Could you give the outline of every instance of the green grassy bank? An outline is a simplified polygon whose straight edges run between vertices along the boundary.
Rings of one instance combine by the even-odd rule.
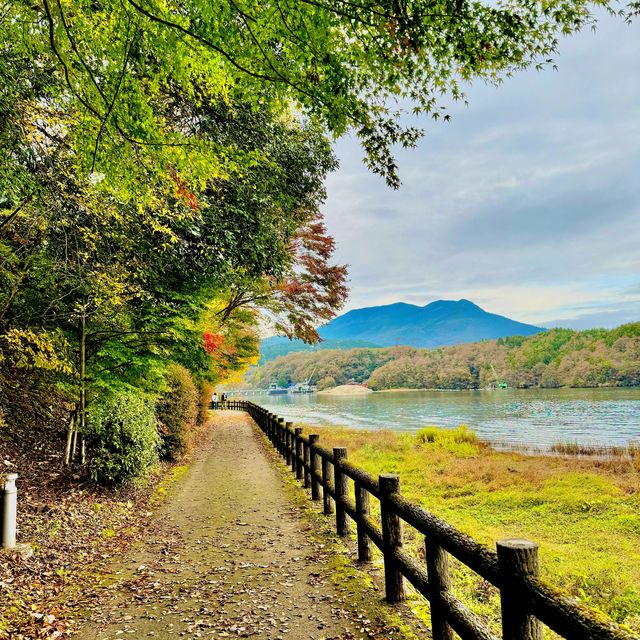
[[[527,456],[516,453],[497,452],[477,441],[474,434],[463,428],[451,432],[428,427],[417,434],[313,427],[304,431],[320,433],[324,446],[347,446],[350,460],[375,475],[382,472],[400,473],[403,494],[492,548],[498,538],[526,537],[540,544],[541,569],[545,579],[635,630],[640,630],[640,458],[591,459],[564,457]],[[473,573],[454,562],[454,588],[460,598],[497,630],[499,603],[497,591]],[[406,544],[422,557],[422,539],[410,528],[405,534]]]

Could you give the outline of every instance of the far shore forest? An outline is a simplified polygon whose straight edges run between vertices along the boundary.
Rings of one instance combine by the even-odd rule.
[[[402,346],[382,348],[359,348],[347,350],[326,350],[288,354],[249,371],[245,379],[253,386],[266,389],[273,382],[285,387],[290,381],[301,382],[312,376],[320,391],[344,384],[364,384],[372,390],[403,389],[482,389],[500,385],[516,388],[542,388],[619,386],[628,387],[640,385],[640,323],[629,323],[611,330],[599,329],[581,331],[554,329],[528,337],[516,336],[439,348],[431,350]]]

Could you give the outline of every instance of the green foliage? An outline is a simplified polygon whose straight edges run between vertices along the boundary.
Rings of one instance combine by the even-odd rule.
[[[214,387],[213,385],[207,382],[201,382],[198,386],[198,392],[199,396],[198,401],[198,407],[197,424],[202,425],[206,423],[209,417],[209,407]]]
[[[405,388],[473,389],[489,387],[502,381],[512,387],[559,387],[640,386],[640,323],[632,323],[610,330],[575,331],[564,329],[554,329],[527,337],[519,336],[439,348],[432,350],[401,347],[305,353],[293,353],[265,364],[248,374],[248,381],[265,388],[272,381],[304,380],[313,370],[325,389],[330,379],[334,385],[351,381],[364,382],[373,390]]]
[[[167,389],[160,397],[156,404],[156,411],[159,423],[159,429],[162,439],[161,454],[163,458],[170,460],[176,460],[184,454],[189,447],[191,433],[198,417],[199,393],[188,370],[182,366],[174,364],[168,368],[166,381]]]
[[[401,348],[334,350],[321,350],[317,352],[308,352],[294,353],[277,359],[249,372],[246,377],[250,381],[261,387],[267,387],[272,382],[279,380],[285,383],[289,380],[298,381],[305,380],[314,373],[314,380],[319,380],[325,378],[332,378],[335,385],[344,384],[351,382],[361,383],[368,380],[373,371],[395,358],[399,358],[407,354],[416,354],[418,350],[408,347]]]
[[[260,348],[260,365],[288,354],[303,351],[309,352],[320,350],[346,350],[358,348],[379,348],[378,344],[362,340],[350,340],[324,339],[320,342],[315,344],[306,343],[302,340],[291,340],[285,337],[275,336],[261,341]]]
[[[38,197],[25,192],[7,201],[8,191],[0,192],[0,254],[4,257],[0,282],[0,359],[10,375],[0,375],[0,405],[19,418],[22,394],[11,393],[11,380],[20,381],[24,392],[35,377],[46,395],[54,384],[63,392],[68,403],[79,402],[83,381],[90,402],[112,392],[135,387],[154,394],[164,382],[167,361],[181,363],[200,380],[219,381],[243,371],[257,354],[257,310],[266,306],[277,315],[281,308],[275,298],[280,283],[304,272],[290,248],[298,234],[316,219],[324,195],[323,178],[335,164],[326,139],[315,127],[240,104],[188,102],[186,96],[174,97],[183,111],[189,110],[219,154],[241,153],[251,160],[222,177],[214,173],[200,183],[197,197],[172,170],[159,181],[150,170],[136,200],[78,170],[66,140],[54,140],[40,149],[28,135],[32,113],[27,109],[10,109],[11,117],[0,135],[15,127],[10,146],[16,154],[2,157],[0,163],[25,157],[14,170],[24,172]],[[224,349],[209,354],[203,346],[203,333],[213,331],[224,337]],[[237,301],[232,293],[241,289],[261,294]],[[309,308],[308,300],[298,298],[288,303]],[[325,300],[321,285],[310,296]],[[340,301],[336,299],[324,307],[325,312]],[[318,262],[328,266],[328,254]]]
[[[87,4],[78,0],[44,3],[12,2],[0,24],[0,85],[10,113],[27,98],[42,98],[31,107],[41,119],[54,117],[61,126],[37,132],[53,142],[64,135],[78,172],[104,175],[104,184],[117,192],[119,200],[148,199],[158,184],[170,185],[172,169],[191,185],[249,164],[252,158],[232,149],[221,150],[195,126],[191,114],[172,105],[177,96],[193,103],[219,99],[228,103],[247,102],[281,118],[298,111],[336,137],[352,129],[361,140],[368,166],[395,187],[399,182],[392,146],[413,147],[423,132],[403,123],[402,112],[422,113],[436,120],[448,120],[447,102],[464,99],[463,84],[477,78],[496,83],[518,69],[549,64],[558,47],[558,39],[596,22],[591,12],[602,3],[582,0],[559,0],[551,5],[522,1],[488,4],[476,0],[454,5],[445,1],[415,0],[410,3],[361,1],[336,3],[331,0],[301,2],[297,0],[217,2],[199,0],[159,3],[107,0]],[[22,172],[8,173],[12,194],[32,186]]]
[[[157,430],[153,402],[139,392],[129,391],[107,396],[92,405],[89,412],[89,437],[90,475],[94,481],[110,486],[119,485],[146,474],[158,460],[158,447],[160,442]]]
[[[475,432],[463,424],[453,429],[445,429],[434,426],[428,426],[419,430],[415,436],[418,443],[425,444],[429,444],[446,450],[458,456],[465,457],[477,455],[480,442]]]

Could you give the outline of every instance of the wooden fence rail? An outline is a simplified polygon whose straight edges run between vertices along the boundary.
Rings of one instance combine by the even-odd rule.
[[[542,640],[542,623],[567,640],[640,640],[639,636],[540,580],[537,547],[533,542],[516,539],[498,541],[494,551],[402,496],[397,474],[383,474],[377,479],[348,461],[346,448],[328,449],[320,445],[317,433],[305,437],[301,430],[251,401],[229,401],[224,408],[248,412],[305,487],[310,487],[313,500],[322,501],[324,514],[335,514],[336,532],[342,536],[350,534],[350,520],[356,523],[359,561],[370,561],[373,544],[380,550],[384,559],[385,593],[388,602],[397,603],[405,598],[405,579],[430,602],[433,639],[438,640],[454,640],[454,632],[464,640],[497,640],[481,620],[470,611],[451,591],[448,559],[451,555],[500,590],[503,640]],[[402,523],[409,524],[424,536],[426,563],[422,564],[403,549]],[[380,501],[380,523],[370,515],[370,495]],[[349,481],[354,485],[355,502],[350,498]]]

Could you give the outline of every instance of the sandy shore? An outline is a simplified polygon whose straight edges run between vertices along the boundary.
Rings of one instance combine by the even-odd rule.
[[[318,394],[327,395],[338,395],[343,396],[358,395],[362,395],[372,393],[374,392],[366,387],[359,385],[339,385],[339,386],[328,389],[318,392]]]

